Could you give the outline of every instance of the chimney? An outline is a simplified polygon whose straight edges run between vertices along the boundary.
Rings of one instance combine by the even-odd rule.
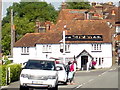
[[[62,2],[61,9],[66,9],[67,8],[67,4],[64,2]]]
[[[88,20],[89,18],[89,14],[87,10],[85,13],[85,20]]]
[[[46,31],[51,29],[50,28],[51,23],[52,22],[49,21],[45,22],[46,30]]]
[[[35,28],[36,26],[35,30],[35,33],[38,33],[39,32],[40,22],[39,20],[36,20],[35,25],[36,23]]]
[[[113,2],[108,2],[108,5],[113,5]]]
[[[96,2],[92,2],[92,6],[95,6],[96,4]]]
[[[112,15],[115,15],[115,10],[112,10]]]

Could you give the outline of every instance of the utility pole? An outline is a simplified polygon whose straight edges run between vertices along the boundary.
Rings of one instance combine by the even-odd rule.
[[[13,21],[13,9],[11,9],[11,58],[13,58],[13,49],[15,41],[15,27]]]
[[[2,0],[0,0],[0,61],[2,57],[2,42],[1,44],[2,40]]]
[[[63,62],[65,65],[65,31],[63,31]]]

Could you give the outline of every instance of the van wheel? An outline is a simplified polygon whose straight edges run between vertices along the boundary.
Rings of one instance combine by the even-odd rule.
[[[58,85],[56,85],[56,86],[52,88],[48,88],[48,90],[58,90]]]
[[[58,84],[52,89],[53,90],[58,90]]]
[[[65,85],[67,85],[67,81],[62,83]]]
[[[20,89],[18,90],[29,90],[29,88],[24,86],[20,86]]]

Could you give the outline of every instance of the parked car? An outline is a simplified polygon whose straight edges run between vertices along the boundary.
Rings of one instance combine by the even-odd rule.
[[[59,68],[58,73],[58,82],[63,82],[61,83],[67,84],[67,73],[65,67],[65,65],[63,64],[56,64],[56,67]]]
[[[28,61],[22,71],[20,75],[20,90],[29,90],[29,88],[46,88],[54,90],[54,89],[57,90],[58,88],[58,73],[56,69],[56,65],[54,60],[43,60],[35,59],[32,59],[28,60]]]

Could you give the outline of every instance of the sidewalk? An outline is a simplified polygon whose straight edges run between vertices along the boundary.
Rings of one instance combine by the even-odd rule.
[[[5,86],[1,86],[1,89],[10,88],[19,88],[18,84],[19,86],[19,81],[14,81],[16,82],[11,82],[10,84]]]
[[[119,64],[115,64],[109,68],[103,68],[93,69],[86,71],[88,70],[77,70],[77,72],[90,72],[103,70],[108,70],[113,68],[117,68],[120,67],[120,66],[117,65]]]

